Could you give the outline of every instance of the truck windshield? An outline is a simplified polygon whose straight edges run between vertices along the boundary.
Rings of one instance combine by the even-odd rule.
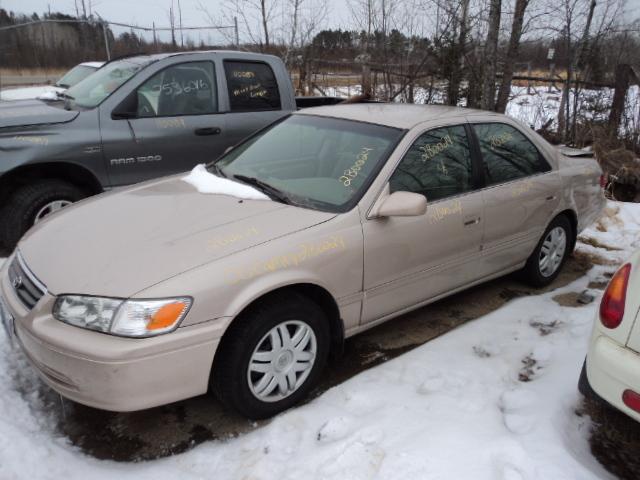
[[[210,167],[211,171],[242,182],[274,189],[292,203],[305,207],[334,212],[343,212],[351,209],[360,198],[405,132],[394,128],[362,122],[302,114],[294,114],[251,138],[231,151]]]
[[[152,61],[150,57],[134,57],[111,62],[66,91],[66,97],[70,100],[72,104],[82,108],[94,108],[107,98],[123,84]]]
[[[69,88],[75,85],[93,73],[97,70],[97,68],[85,65],[78,65],[69,71],[61,78],[56,82],[56,86],[64,88]]]

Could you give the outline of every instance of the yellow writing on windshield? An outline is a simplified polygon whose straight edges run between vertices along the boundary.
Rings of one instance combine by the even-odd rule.
[[[344,171],[344,173],[339,179],[343,184],[346,187],[350,186],[353,179],[357,177],[363,166],[367,163],[369,156],[369,152],[373,151],[373,148],[366,147],[362,147],[361,151],[357,155],[355,163],[348,169]]]

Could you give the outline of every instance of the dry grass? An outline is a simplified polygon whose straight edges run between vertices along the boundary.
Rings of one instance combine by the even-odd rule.
[[[62,76],[69,69],[63,68],[0,68],[0,75],[5,76],[24,76],[47,75]]]

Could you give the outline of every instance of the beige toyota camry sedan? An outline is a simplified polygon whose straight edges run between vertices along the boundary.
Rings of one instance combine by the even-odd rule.
[[[299,402],[316,383],[331,351],[339,351],[344,339],[394,317],[481,282],[518,270],[532,285],[547,285],[557,276],[580,231],[598,217],[604,202],[598,164],[582,152],[560,152],[527,128],[502,115],[451,107],[380,104],[356,104],[309,109],[293,114],[254,135],[211,164],[191,173],[160,179],[88,199],[51,216],[28,232],[0,272],[0,314],[14,344],[22,349],[44,381],[60,394],[83,404],[114,411],[131,411],[160,405],[212,391],[229,407],[250,418],[266,418]]]

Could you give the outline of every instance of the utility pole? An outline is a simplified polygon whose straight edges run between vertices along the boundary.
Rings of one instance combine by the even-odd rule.
[[[239,49],[240,46],[239,37],[238,21],[236,16],[234,16],[234,25],[235,43],[237,48]]]
[[[182,18],[182,14],[180,0],[178,0],[179,20],[180,29],[181,47],[184,48],[183,28]]]
[[[108,37],[107,26],[106,22],[103,19],[101,22],[103,33],[106,52],[107,57],[107,61],[111,61],[110,49]]]

